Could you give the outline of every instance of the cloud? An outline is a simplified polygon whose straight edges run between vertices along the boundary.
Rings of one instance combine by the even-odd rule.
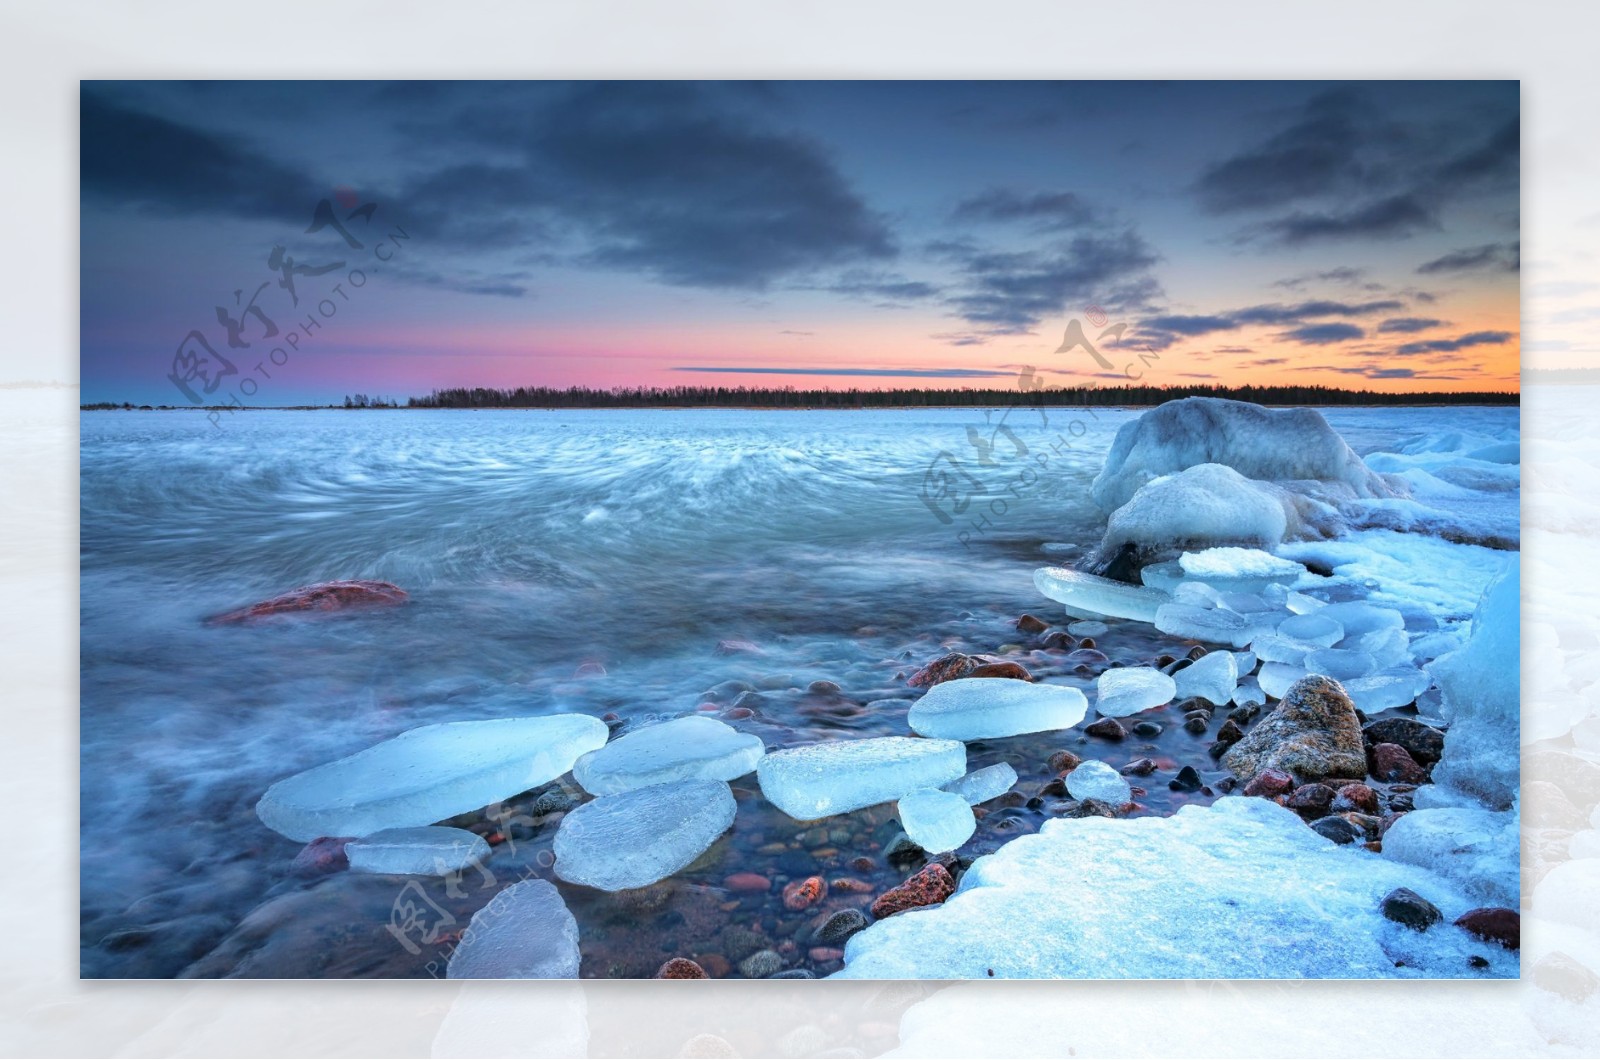
[[[1316,240],[1350,238],[1393,238],[1407,236],[1420,231],[1440,228],[1435,209],[1412,194],[1401,194],[1349,208],[1309,212],[1298,212],[1263,223],[1257,228],[1282,243],[1294,245]]]
[[[1327,300],[1315,300],[1296,303],[1272,303],[1257,305],[1234,311],[1228,315],[1241,323],[1281,325],[1325,317],[1357,317],[1394,311],[1404,308],[1404,302],[1392,299],[1383,299],[1356,303]]]
[[[1132,230],[1115,235],[1085,235],[1039,250],[994,252],[979,250],[965,243],[941,244],[939,250],[958,264],[962,280],[945,300],[961,318],[991,334],[1017,334],[1027,332],[1047,317],[1060,316],[1069,306],[1095,303],[1117,312],[1143,307],[1160,289],[1146,271],[1158,261],[1156,253]]]
[[[910,280],[898,275],[872,270],[853,269],[845,272],[837,278],[824,284],[795,284],[795,288],[824,290],[853,297],[870,297],[897,302],[921,300],[936,296],[940,289],[931,283]]]
[[[1438,319],[1414,317],[1387,318],[1381,322],[1376,330],[1380,333],[1415,333],[1442,326],[1447,322]]]
[[[1511,340],[1512,334],[1505,331],[1479,331],[1461,335],[1452,339],[1447,339],[1415,342],[1400,346],[1394,353],[1405,356],[1437,352],[1453,352],[1480,345],[1501,345]]]
[[[1518,271],[1520,267],[1520,241],[1505,243],[1492,243],[1456,250],[1418,266],[1416,270],[1419,274],[1455,273],[1482,270],[1505,271]]]
[[[953,213],[954,220],[970,222],[1031,222],[1044,230],[1058,230],[1085,226],[1096,220],[1099,214],[1073,192],[1040,192],[1027,195],[1004,189],[991,189],[960,202]]]
[[[1146,318],[1140,321],[1140,326],[1162,332],[1168,332],[1191,337],[1221,331],[1237,329],[1240,325],[1237,320],[1225,316],[1187,315],[1165,315]]]
[[[1016,373],[1005,370],[947,368],[930,369],[821,367],[715,366],[676,366],[671,370],[680,372],[776,375],[876,377],[932,378],[949,379],[1009,377]]]
[[[1304,345],[1325,345],[1363,338],[1365,334],[1362,328],[1352,324],[1340,322],[1312,324],[1290,330],[1279,335],[1279,340],[1295,342]]]
[[[1251,147],[1209,166],[1195,182],[1193,188],[1204,208],[1213,213],[1224,214],[1282,206],[1304,198],[1328,193],[1360,178],[1361,166],[1357,155],[1366,138],[1367,110],[1352,92],[1340,90],[1318,95],[1306,103],[1289,125]]]
[[[1259,358],[1248,363],[1255,367],[1263,367],[1281,365],[1289,362],[1287,358]]]

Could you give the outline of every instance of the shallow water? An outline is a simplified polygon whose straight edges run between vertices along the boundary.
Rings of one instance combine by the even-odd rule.
[[[339,876],[305,881],[288,872],[299,846],[260,826],[252,805],[271,782],[427,722],[573,710],[614,716],[624,726],[695,710],[726,680],[754,687],[735,724],[782,748],[830,735],[904,733],[905,674],[949,649],[996,652],[1012,644],[1029,670],[1087,686],[1013,630],[1019,613],[1058,614],[1030,583],[1039,561],[1066,562],[1097,541],[1104,520],[1086,494],[1116,427],[1137,413],[1113,410],[1010,413],[955,409],[882,411],[248,412],[226,417],[220,430],[191,412],[103,412],[81,418],[82,967],[85,976],[179,975],[270,898],[276,899],[194,973],[428,975],[451,940],[448,927],[416,952],[385,930],[406,880]],[[661,888],[619,898],[563,887],[584,931],[584,976],[650,974],[665,957],[742,949],[752,930],[796,966],[827,972],[794,937],[805,916],[782,909],[780,883],[814,873],[863,881],[861,893],[835,891],[829,905],[861,904],[905,874],[880,856],[892,805],[803,826],[766,806],[751,776],[734,784],[742,806],[733,832],[700,863]],[[971,745],[969,767],[1010,760],[1022,778],[1015,791],[1031,798],[1052,774],[1044,760],[1062,747],[1120,764],[1147,755],[1163,766],[1139,801],[1156,814],[1176,808],[1164,780],[1179,763],[1209,769],[1205,739],[1182,732],[1177,715],[1154,743],[1085,744],[1077,731]],[[204,617],[313,581],[376,577],[412,593],[409,607],[366,615],[232,627],[205,626]],[[1332,409],[1327,418],[1362,453],[1440,429],[1515,430],[1516,409]],[[429,885],[434,907],[461,921],[519,872],[546,874],[553,823],[516,823],[488,866],[496,878]],[[1034,807],[992,804],[966,856],[1038,827],[1054,807],[1048,797]],[[1118,661],[1145,661],[1168,649],[1147,626],[1116,624],[1099,646]],[[728,892],[724,877],[751,870],[775,881],[767,895]],[[946,481],[973,497],[964,513],[923,485]],[[748,639],[761,653],[719,653],[719,640]],[[807,691],[814,680],[842,685],[839,695]],[[574,677],[584,663],[601,663],[604,675]],[[724,717],[738,693],[711,697]]]

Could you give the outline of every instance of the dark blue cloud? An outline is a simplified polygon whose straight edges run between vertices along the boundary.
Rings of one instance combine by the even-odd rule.
[[[1467,272],[1482,270],[1495,271],[1520,271],[1520,241],[1506,243],[1491,243],[1456,250],[1418,266],[1416,271],[1420,274],[1433,274]]]
[[[1282,333],[1279,338],[1285,341],[1290,341],[1305,345],[1325,345],[1354,340],[1363,338],[1365,333],[1362,328],[1352,324],[1341,322],[1331,322],[1303,326]]]
[[[1414,317],[1402,317],[1382,320],[1377,329],[1378,333],[1414,333],[1424,331],[1443,326],[1446,322],[1438,319]]]
[[[1512,334],[1505,331],[1479,331],[1466,334],[1450,339],[1413,342],[1400,346],[1395,352],[1400,355],[1413,355],[1438,352],[1453,352],[1478,345],[1501,345],[1511,340]]]
[[[991,189],[960,202],[953,213],[954,220],[968,222],[1028,222],[1046,230],[1053,230],[1082,227],[1098,219],[1100,214],[1079,196],[1071,192],[1043,192],[1024,194],[1005,189]]]
[[[1113,235],[1086,235],[1040,250],[998,252],[978,250],[965,243],[941,244],[940,249],[957,264],[963,277],[945,300],[961,318],[993,334],[1026,333],[1047,317],[1060,316],[1071,307],[1096,303],[1111,312],[1144,308],[1160,289],[1148,271],[1159,259],[1154,251],[1138,234],[1130,230]]]

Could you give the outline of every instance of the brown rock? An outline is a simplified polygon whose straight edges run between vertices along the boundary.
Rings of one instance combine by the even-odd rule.
[[[1049,623],[1031,614],[1024,614],[1015,622],[1015,628],[1023,633],[1034,634],[1042,633],[1049,629]]]
[[[349,864],[345,849],[346,844],[352,841],[354,837],[320,837],[307,844],[296,856],[291,864],[291,870],[294,874],[305,877],[312,877],[345,870]]]
[[[844,959],[843,950],[831,947],[819,946],[808,949],[808,955],[812,962],[821,964]]]
[[[771,889],[771,880],[765,876],[754,872],[741,872],[730,875],[724,879],[724,886],[732,891],[744,893],[764,893]]]
[[[1152,774],[1157,768],[1156,764],[1151,758],[1141,758],[1127,763],[1118,771],[1125,776],[1146,776]]]
[[[1033,679],[1029,671],[1018,663],[1007,661],[984,663],[976,666],[966,675],[970,678],[996,678],[1017,679],[1028,681]]]
[[[1321,816],[1328,812],[1336,795],[1335,790],[1327,785],[1319,783],[1313,783],[1300,786],[1289,796],[1288,807],[1306,816]]]
[[[1292,776],[1280,770],[1266,769],[1257,774],[1244,786],[1243,795],[1251,796],[1273,797],[1290,793],[1295,787],[1295,782]]]
[[[1363,727],[1363,734],[1368,744],[1393,743],[1404,747],[1418,763],[1426,765],[1437,762],[1443,753],[1444,733],[1440,730],[1409,718],[1396,717],[1370,722]]]
[[[705,979],[709,978],[705,969],[699,964],[692,960],[681,957],[674,957],[665,962],[655,974],[656,979]]]
[[[1071,771],[1081,764],[1082,758],[1069,750],[1060,750],[1051,754],[1047,761],[1047,768],[1057,774]]]
[[[1369,815],[1376,815],[1379,811],[1379,803],[1377,793],[1365,784],[1356,783],[1342,786],[1338,789],[1332,808],[1337,812],[1352,810]]]
[[[1317,674],[1300,679],[1288,690],[1276,709],[1224,755],[1222,764],[1246,782],[1264,769],[1278,769],[1308,781],[1339,775],[1363,775],[1366,769],[1365,747],[1354,706],[1338,681]]]
[[[1088,735],[1107,740],[1120,741],[1126,737],[1127,732],[1116,718],[1107,717],[1098,720],[1085,727],[1084,731]]]
[[[942,682],[967,677],[980,665],[979,661],[962,653],[954,652],[941,657],[915,671],[906,681],[912,687],[931,687]]]
[[[724,955],[717,953],[698,954],[698,962],[707,973],[710,978],[726,978],[732,971],[731,962]]]
[[[827,885],[821,876],[813,876],[787,884],[783,891],[783,902],[786,909],[793,910],[802,910],[816,903],[827,895]]]
[[[871,912],[874,919],[883,919],[905,910],[942,903],[955,891],[955,882],[943,865],[935,863],[928,865],[901,884],[885,892],[872,905]]]
[[[1420,766],[1404,748],[1397,744],[1381,743],[1371,747],[1368,757],[1368,768],[1371,776],[1381,781],[1421,784],[1429,780],[1429,773]]]
[[[1454,921],[1456,925],[1485,940],[1497,943],[1510,950],[1520,950],[1520,915],[1518,911],[1502,907],[1481,907],[1465,912]]]
[[[1229,718],[1219,729],[1215,737],[1218,742],[1231,745],[1244,738],[1245,733],[1235,721]]]
[[[403,605],[409,597],[407,593],[391,583],[365,580],[341,580],[318,583],[297,588],[273,598],[233,611],[211,617],[208,621],[214,624],[237,624],[271,616],[305,613],[325,613],[382,608]]]

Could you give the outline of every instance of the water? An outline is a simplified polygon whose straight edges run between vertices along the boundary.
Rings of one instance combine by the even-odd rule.
[[[778,749],[830,735],[904,735],[904,676],[946,650],[993,651],[1023,639],[1011,626],[1023,611],[1058,617],[1031,585],[1036,564],[1070,562],[1097,542],[1104,523],[1086,494],[1116,427],[1136,412],[1013,412],[1008,437],[976,410],[628,411],[247,412],[227,417],[219,431],[197,413],[86,412],[81,427],[81,896],[84,975],[178,975],[268,899],[291,912],[317,892],[319,913],[225,945],[230,960],[197,967],[263,974],[427,974],[435,951],[412,952],[384,933],[396,880],[304,880],[288,871],[299,848],[256,822],[253,802],[273,781],[429,722],[565,711],[615,715],[624,725],[695,711],[715,685],[737,679],[759,690],[736,725]],[[829,820],[821,837],[767,807],[746,777],[734,831],[646,912],[591,893],[568,893],[584,933],[585,975],[648,974],[667,956],[707,951],[740,926],[780,944],[798,916],[776,901],[779,883],[814,871],[882,888],[904,875],[877,855],[892,805]],[[391,580],[412,593],[409,607],[369,615],[235,627],[205,626],[203,618],[303,584],[337,577]],[[1430,430],[1514,427],[1516,409],[1335,409],[1327,418],[1362,453]],[[1045,758],[1084,739],[1074,732],[972,744],[969,768],[1011,761],[1029,798],[1052,776]],[[1155,744],[1090,745],[1093,754],[1117,765],[1145,754],[1213,771],[1202,741],[1172,724]],[[941,522],[920,496],[929,466],[987,485],[965,514]],[[545,871],[551,826],[533,826],[490,864],[503,888],[508,872]],[[1050,807],[991,807],[967,852],[1038,827]],[[1120,661],[1147,661],[1163,647],[1150,627],[1114,622],[1099,647]],[[470,878],[444,904],[463,918],[495,892]],[[773,878],[770,895],[729,895],[723,878],[747,870]],[[350,952],[318,964],[316,931],[342,933]],[[1155,782],[1144,803],[1162,813],[1183,799]],[[1049,652],[1013,655],[1036,673],[1052,674]],[[731,640],[749,640],[761,653],[718,651]],[[985,467],[968,434],[993,445]],[[813,681],[834,681],[843,692],[809,691]],[[601,663],[604,675],[574,676],[585,663]],[[1088,689],[1093,678],[1061,673],[1059,679]],[[788,961],[808,967],[803,945]]]

